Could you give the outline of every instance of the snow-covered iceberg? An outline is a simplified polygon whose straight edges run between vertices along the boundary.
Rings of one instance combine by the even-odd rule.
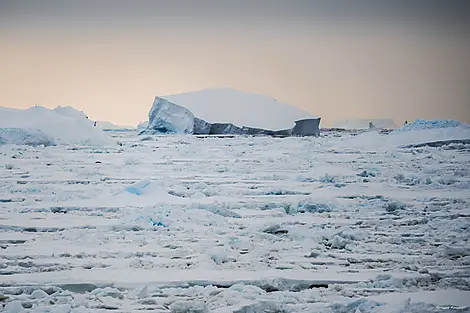
[[[319,136],[320,118],[311,116],[307,113],[287,105],[266,97],[227,89],[209,89],[203,91],[164,97],[156,97],[149,114],[149,122],[146,128],[139,133],[166,133],[195,134],[202,135],[209,134],[218,135],[223,134],[289,136]]]
[[[192,112],[195,116],[210,123],[224,123],[253,128],[258,128],[270,130],[276,130],[289,129],[294,126],[294,121],[314,117],[309,113],[298,109],[290,105],[282,103],[272,98],[261,95],[239,91],[227,88],[213,88],[199,91],[161,97],[186,108]]]
[[[39,106],[34,106],[25,110],[0,107],[0,143],[39,145],[69,144],[88,145],[114,145],[117,143],[100,129],[94,126],[94,122],[88,119],[85,114],[71,107],[58,107],[52,110]]]

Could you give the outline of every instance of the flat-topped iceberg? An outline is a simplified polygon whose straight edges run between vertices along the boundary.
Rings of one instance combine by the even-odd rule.
[[[149,121],[147,127],[140,133],[154,134],[158,133],[169,134],[185,134],[208,135],[234,134],[239,135],[304,136],[319,136],[320,117],[314,117],[307,113],[285,104],[280,103],[273,99],[258,95],[227,89],[209,89],[201,91],[165,97],[156,97],[149,114]]]
[[[197,117],[210,123],[221,123],[254,128],[259,128],[273,130],[280,130],[294,127],[294,121],[314,117],[309,113],[298,109],[290,105],[280,102],[273,98],[257,94],[235,90],[227,88],[211,88],[204,90],[160,97],[171,102],[187,108]]]

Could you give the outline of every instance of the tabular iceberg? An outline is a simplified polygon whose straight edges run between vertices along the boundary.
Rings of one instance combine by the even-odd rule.
[[[149,114],[149,121],[147,127],[139,133],[154,134],[158,133],[169,134],[221,135],[223,134],[242,135],[296,136],[318,136],[320,132],[319,126],[320,122],[320,117],[312,117],[306,113],[297,109],[262,96],[238,92],[233,90],[217,89],[166,97],[156,97]],[[224,104],[231,103],[237,99],[248,101],[226,110],[227,106],[221,109]],[[196,114],[186,106],[188,104],[203,115]],[[257,127],[252,125],[270,125],[273,127]],[[237,113],[232,118],[231,113],[234,109]],[[242,110],[248,106],[253,110]],[[211,109],[218,112],[207,113]],[[210,122],[202,116],[211,118]],[[207,103],[204,100],[203,96],[207,96]],[[191,96],[195,96],[195,100],[191,101]],[[278,128],[283,125],[286,128]],[[179,101],[185,102],[182,105]],[[273,110],[268,106],[272,105]],[[236,123],[230,121],[240,121]],[[219,116],[220,120],[215,119]]]

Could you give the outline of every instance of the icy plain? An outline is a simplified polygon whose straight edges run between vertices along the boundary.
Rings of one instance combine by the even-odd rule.
[[[451,139],[470,139],[470,129],[452,128],[383,135],[373,132],[359,134],[327,133],[318,138],[155,136],[138,137],[132,132],[117,132],[113,135],[123,146],[91,147],[72,145],[37,147],[6,145],[0,147],[0,312],[128,312],[218,313],[371,312],[468,312],[470,304],[470,145],[464,141],[438,147],[403,147],[410,144]]]

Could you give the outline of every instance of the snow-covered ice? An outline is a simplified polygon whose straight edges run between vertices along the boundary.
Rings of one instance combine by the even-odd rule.
[[[444,312],[468,312],[470,305],[470,254],[468,236],[470,228],[470,145],[466,143],[414,148],[405,145],[439,140],[470,139],[470,130],[463,126],[383,134],[374,131],[356,135],[326,133],[318,138],[280,138],[236,136],[232,138],[198,137],[186,135],[138,137],[135,132],[110,132],[123,146],[56,145],[46,146],[0,145],[0,312],[94,312],[237,313]]]
[[[116,145],[115,141],[100,129],[93,126],[94,122],[88,119],[85,114],[71,107],[58,107],[52,110],[46,108],[41,106],[36,106],[23,110],[0,107],[0,144],[4,143],[11,144],[26,144],[35,145],[42,144],[46,145],[57,144],[67,144],[90,145],[100,146],[107,145]]]

